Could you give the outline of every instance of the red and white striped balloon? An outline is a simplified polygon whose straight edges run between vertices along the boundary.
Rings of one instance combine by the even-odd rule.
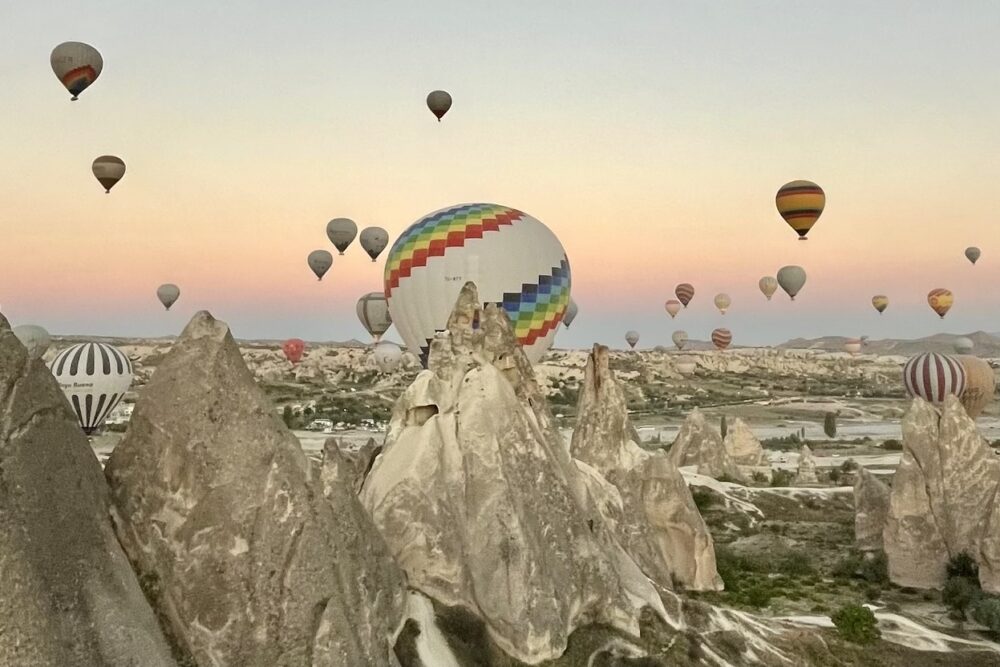
[[[729,329],[725,328],[717,328],[712,332],[711,339],[714,345],[720,350],[725,350],[730,344],[732,340],[732,335]]]
[[[903,369],[904,384],[908,394],[913,397],[919,397],[933,404],[939,405],[944,401],[947,395],[952,394],[961,397],[966,387],[967,381],[966,372],[960,361],[953,356],[930,352],[915,356],[907,361]]]

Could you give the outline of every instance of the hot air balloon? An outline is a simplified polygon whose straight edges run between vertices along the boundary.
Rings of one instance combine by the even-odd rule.
[[[305,343],[301,339],[293,338],[285,341],[282,345],[282,350],[288,361],[295,365],[301,360],[305,347]]]
[[[759,279],[759,286],[760,290],[766,297],[769,302],[776,291],[778,287],[778,282],[773,276],[765,276]]]
[[[103,60],[101,54],[93,47],[87,44],[79,42],[64,42],[53,49],[50,58],[50,63],[54,73],[60,81],[72,95],[71,99],[75,101],[82,92],[97,80],[103,68]]]
[[[156,293],[158,299],[168,312],[171,306],[179,299],[180,291],[177,285],[168,283],[159,286]]]
[[[570,299],[567,308],[562,320],[565,327],[569,328],[572,322],[575,318],[578,312],[578,307],[575,301],[571,297]]]
[[[968,247],[965,251],[965,255],[970,262],[974,265],[981,256],[981,250],[977,247]]]
[[[684,307],[686,308],[692,299],[695,293],[694,287],[688,283],[681,283],[676,286],[675,290],[675,294]]]
[[[95,159],[92,164],[92,172],[101,185],[106,188],[106,194],[110,193],[110,189],[121,180],[124,175],[126,170],[126,166],[123,160],[118,157],[110,155],[104,155]]]
[[[889,304],[889,300],[887,296],[883,295],[877,295],[872,298],[872,304],[875,309],[881,314],[885,311]]]
[[[311,252],[307,258],[307,263],[310,269],[312,270],[320,281],[331,267],[333,262],[333,257],[331,253],[325,250],[318,249]]]
[[[50,345],[51,341],[50,335],[43,327],[35,325],[21,325],[13,328],[13,333],[27,350],[30,358],[35,359],[41,358]]]
[[[375,345],[373,351],[373,355],[377,366],[381,372],[390,372],[398,367],[402,359],[402,351],[400,347],[392,343],[382,342]]]
[[[777,209],[788,225],[792,227],[802,240],[806,240],[806,236],[821,215],[825,206],[825,194],[820,186],[812,182],[803,180],[797,180],[785,184],[778,190],[775,200]]]
[[[358,317],[365,329],[373,336],[377,343],[383,334],[388,330],[392,323],[386,298],[382,292],[372,292],[362,296],[358,301],[356,307]]]
[[[331,242],[337,249],[342,256],[345,250],[350,246],[357,234],[357,225],[352,220],[345,218],[335,218],[328,222],[326,230],[328,236]]]
[[[711,339],[714,345],[720,350],[725,350],[730,344],[732,340],[732,335],[729,329],[723,328],[716,328],[711,335]]]
[[[844,347],[845,351],[854,356],[855,356],[861,352],[863,344],[860,339],[849,339],[845,342]]]
[[[368,227],[361,231],[359,239],[360,244],[370,257],[374,263],[380,254],[388,244],[389,239],[387,230],[378,227]]]
[[[956,357],[965,372],[966,380],[966,385],[960,399],[968,415],[975,420],[992,401],[996,391],[996,381],[994,371],[986,361],[973,356],[962,355]]]
[[[932,309],[936,313],[943,319],[952,306],[954,299],[951,291],[943,288],[937,288],[930,291],[927,298],[929,304]]]
[[[77,344],[59,352],[51,362],[49,367],[70,403],[84,432],[89,436],[97,429],[123,398],[132,381],[133,367],[128,357],[118,349],[108,344],[91,342]]]
[[[435,90],[428,94],[426,101],[427,105],[430,110],[437,118],[439,122],[452,106],[452,98],[450,94],[445,91],[439,90]]]
[[[686,377],[692,376],[696,373],[697,364],[694,360],[688,359],[683,359],[676,362],[675,366],[679,374]]]
[[[806,282],[806,273],[801,267],[792,265],[783,267],[777,272],[777,281],[780,286],[790,297],[793,301]]]
[[[425,366],[430,341],[436,332],[444,330],[462,287],[470,281],[476,284],[483,303],[501,304],[509,317],[515,334],[532,364],[550,347],[570,301],[571,271],[564,249],[554,234],[541,222],[521,211],[496,204],[477,203],[459,205],[433,212],[414,223],[395,241],[387,257],[385,269],[385,292],[393,322],[410,351],[419,356]]]
[[[723,316],[727,311],[731,304],[731,299],[728,294],[722,293],[716,295],[714,301],[715,305],[720,312]]]
[[[966,385],[966,374],[963,366],[955,356],[926,352],[913,357],[904,364],[903,372],[904,386],[911,397],[919,397],[931,403],[940,405],[949,393],[961,397]]]
[[[682,330],[677,330],[672,335],[672,340],[674,344],[678,350],[682,350],[686,344],[688,340],[688,336],[687,332]]]
[[[671,299],[665,302],[665,309],[672,319],[682,309],[682,305],[679,301]]]
[[[626,342],[629,344],[630,348],[634,349],[639,339],[639,333],[633,330],[629,330],[625,335]]]
[[[969,337],[960,337],[954,340],[953,345],[956,353],[963,355],[968,355],[972,353],[974,349],[974,343]]]

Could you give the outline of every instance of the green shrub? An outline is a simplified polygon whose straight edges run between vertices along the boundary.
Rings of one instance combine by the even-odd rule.
[[[992,596],[984,596],[977,601],[972,605],[971,614],[973,619],[985,626],[995,635],[1000,635],[1000,598]]]
[[[841,637],[850,642],[860,644],[868,644],[872,643],[880,638],[881,633],[877,626],[877,621],[872,611],[865,607],[855,604],[849,604],[836,611],[831,617]]]
[[[722,415],[720,422],[720,433],[723,438],[725,438],[728,432],[728,428],[727,419],[726,415]]]
[[[896,439],[886,439],[881,445],[882,448],[889,451],[901,451],[903,447],[902,443]]]
[[[958,619],[965,620],[969,609],[981,597],[981,590],[977,582],[967,577],[957,576],[948,579],[942,592],[942,602],[949,607]]]
[[[827,437],[832,439],[836,437],[837,433],[837,428],[836,413],[832,412],[826,412],[824,419],[824,432],[827,436]]]
[[[812,574],[815,570],[812,562],[808,555],[802,551],[792,550],[777,559],[777,570],[788,575],[803,576]]]
[[[693,500],[700,513],[702,513],[714,504],[714,496],[715,494],[708,490],[701,488],[694,488],[691,492]]]
[[[852,459],[848,459],[844,461],[840,467],[841,472],[848,473],[856,471],[859,467],[856,461]]]
[[[861,559],[860,573],[863,579],[871,583],[885,584],[889,583],[887,558],[884,552],[880,551],[870,557]]]
[[[758,484],[769,484],[769,479],[767,475],[759,471],[754,471],[751,475],[751,481]]]
[[[778,469],[773,472],[770,484],[773,487],[782,487],[789,486],[792,482],[794,475],[790,470]]]
[[[968,553],[964,551],[952,557],[948,562],[946,566],[946,570],[948,578],[957,577],[963,577],[978,580],[978,565],[973,557]]]

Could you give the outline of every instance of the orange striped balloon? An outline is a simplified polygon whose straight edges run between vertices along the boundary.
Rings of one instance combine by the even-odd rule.
[[[932,309],[936,313],[943,319],[952,306],[954,299],[951,291],[943,288],[937,288],[930,291],[927,298],[929,304]]]
[[[820,186],[810,181],[798,180],[784,184],[778,191],[775,198],[777,210],[789,226],[793,228],[802,240],[806,240],[806,236],[823,212],[825,205],[825,194]]]
[[[692,299],[695,293],[694,287],[688,283],[681,283],[676,286],[675,290],[675,294],[684,307],[686,308]]]
[[[711,339],[714,345],[720,350],[724,350],[729,347],[732,340],[732,333],[726,328],[717,328],[712,332]]]
[[[889,300],[887,296],[883,295],[877,295],[872,298],[872,304],[875,309],[881,314],[885,311],[889,304]]]

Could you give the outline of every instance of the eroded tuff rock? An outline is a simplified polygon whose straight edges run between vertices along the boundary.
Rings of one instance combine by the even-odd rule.
[[[619,540],[647,576],[665,588],[670,588],[674,579],[693,590],[721,590],[722,582],[716,570],[713,540],[678,469],[661,450],[652,454],[637,446],[639,439],[628,415],[625,396],[608,364],[609,354],[607,347],[595,345],[588,358],[577,411],[579,418],[572,437],[571,454],[577,459],[593,467],[616,488],[621,499],[621,513],[609,502],[607,514],[616,518]]]
[[[731,458],[738,466],[764,466],[768,464],[766,456],[760,442],[753,433],[749,426],[740,418],[736,418],[733,423],[728,429],[724,441],[725,448]]]
[[[340,443],[334,438],[329,438],[324,443],[322,462],[320,468],[322,477],[325,483],[330,479],[338,479],[353,489],[356,494],[360,493],[365,478],[372,467],[375,458],[383,448],[371,437],[365,444],[356,449],[343,449]]]
[[[1000,533],[998,524],[997,490],[1000,479],[1000,463],[956,397],[948,396],[941,412],[923,400],[915,399],[903,422],[903,454],[893,480],[884,539],[891,580],[899,585],[926,588],[940,587],[946,580],[945,566],[949,558],[965,550],[979,562],[981,583],[986,591],[1000,591],[1000,552],[996,547]]]
[[[25,667],[69,666],[108,667],[144,666],[165,667],[176,665],[161,631],[108,521],[109,496],[100,466],[58,384],[41,360],[32,360],[0,314],[0,664]]]
[[[313,480],[306,457],[252,377],[226,325],[202,311],[193,318],[151,378],[137,404],[127,434],[114,451],[105,470],[113,492],[113,516],[118,536],[137,572],[157,584],[157,607],[175,642],[204,667],[212,665],[277,666],[392,665],[391,640],[402,619],[405,596],[404,579],[348,483],[334,476]]]
[[[818,484],[818,479],[816,471],[817,465],[810,448],[805,444],[803,444],[800,451],[794,482],[795,485],[799,485]]]
[[[532,664],[562,655],[571,631],[580,626],[599,622],[637,636],[641,607],[652,606],[661,617],[668,616],[656,591],[618,542],[591,494],[587,480],[570,457],[528,362],[512,333],[508,317],[498,305],[481,306],[474,284],[468,283],[461,292],[445,332],[432,341],[428,366],[396,403],[384,449],[365,482],[361,496],[413,586],[445,606],[467,608],[483,621],[489,637],[510,656]],[[613,495],[616,489],[605,481],[607,493]]]
[[[703,413],[695,408],[684,421],[669,452],[670,461],[677,467],[690,466],[697,466],[697,472],[717,479],[724,476],[736,480],[742,479],[741,473],[727,451],[720,434],[707,421]]]
[[[889,506],[890,488],[867,469],[861,468],[858,473],[854,488],[855,522],[855,535],[857,548],[864,552],[883,551],[883,531],[886,524]]]

